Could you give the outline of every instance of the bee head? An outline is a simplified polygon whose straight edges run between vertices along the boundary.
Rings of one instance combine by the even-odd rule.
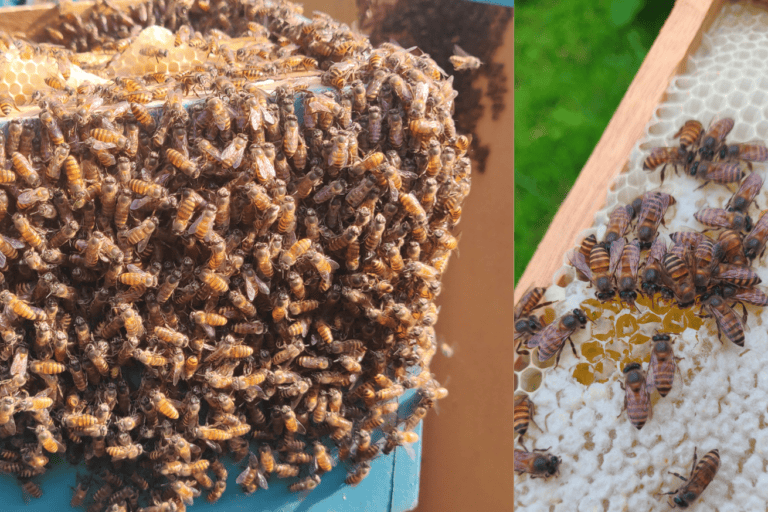
[[[631,362],[633,363],[629,363],[623,370],[623,374],[627,374],[632,371],[637,370],[641,368],[640,364],[636,362]]]

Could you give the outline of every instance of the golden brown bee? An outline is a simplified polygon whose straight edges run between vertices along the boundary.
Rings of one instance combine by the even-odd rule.
[[[44,311],[32,307],[26,302],[20,299],[10,291],[6,290],[0,292],[0,302],[4,304],[17,315],[28,320],[33,320],[42,319],[44,316]],[[32,371],[36,371],[33,368]]]
[[[676,172],[679,165],[685,167],[692,161],[693,154],[678,146],[672,147],[657,147],[652,149],[651,154],[647,157],[643,163],[643,169],[653,171],[660,165],[662,166],[661,175],[661,180],[663,181],[667,165],[672,165]],[[692,174],[696,174],[695,170]]]
[[[611,255],[603,244],[594,245],[590,252],[589,259],[585,259],[582,253],[577,250],[572,251],[569,257],[570,262],[575,268],[589,279],[596,289],[596,295],[598,299],[602,301],[611,300],[615,295],[612,277],[620,260],[621,252],[623,248],[623,239],[616,241],[622,243],[621,248],[612,249]]]
[[[695,298],[695,286],[693,281],[693,277],[690,273],[686,264],[681,258],[672,252],[668,252],[663,256],[662,263],[663,272],[661,277],[667,286],[671,289],[681,306],[687,305],[693,302]]]
[[[242,134],[238,134],[226,148],[221,153],[220,161],[224,167],[237,169],[241,164],[248,141],[247,137]]]
[[[20,152],[15,152],[11,154],[11,161],[16,172],[30,187],[38,187],[41,182],[39,174],[35,168],[30,163],[26,156]]]
[[[514,470],[520,475],[526,473],[531,475],[531,478],[548,478],[551,476],[556,476],[559,472],[559,466],[562,461],[559,457],[548,454],[546,450],[535,450],[531,452],[516,449],[514,452]]]
[[[198,240],[207,242],[210,241],[213,233],[213,225],[215,221],[217,209],[215,205],[209,202],[205,207],[199,218],[191,225],[188,231],[189,234],[194,234]]]
[[[674,495],[670,504],[674,508],[676,505],[682,508],[686,508],[699,497],[714,478],[720,466],[719,450],[715,449],[707,453],[702,459],[697,462],[696,448],[695,447],[691,472],[688,479],[676,473],[671,473],[687,482],[683,486],[674,491],[661,494],[670,495]]]
[[[729,212],[723,209],[715,208],[706,208],[696,212],[693,217],[701,223],[711,227],[718,228],[731,229],[737,231],[745,230],[749,231],[752,227],[745,215],[738,211]]]
[[[755,271],[743,266],[730,264],[719,264],[711,278],[715,280],[728,283],[743,288],[751,288],[760,283],[761,279]]]
[[[167,58],[170,52],[166,49],[162,49],[150,46],[145,46],[139,50],[140,55],[149,57],[153,57],[159,62],[160,58]]]
[[[735,123],[733,119],[727,117],[719,118],[715,117],[712,121],[706,132],[703,136],[701,142],[701,147],[698,152],[706,159],[711,160],[714,154],[718,152],[725,139],[733,128]]]
[[[752,169],[752,162],[763,162],[768,160],[768,149],[762,141],[751,142],[729,145],[723,145],[719,153],[720,160],[728,160],[745,161],[750,169]]]
[[[185,504],[191,506],[193,503],[194,498],[200,496],[201,492],[194,487],[188,485],[182,481],[178,480],[171,484],[171,488],[184,503]]]
[[[664,214],[669,206],[675,204],[675,198],[667,194],[659,192],[648,192],[643,195],[641,210],[638,215],[637,226],[637,234],[641,244],[641,248],[647,248],[653,243],[658,227],[663,221]]]
[[[630,305],[630,307],[634,307],[634,302],[637,297],[637,282],[638,268],[640,257],[640,248],[638,240],[634,240],[629,244],[624,246],[623,239],[620,244],[618,240],[611,246],[611,251],[618,251],[619,247],[623,246],[623,250],[620,256],[620,261],[617,268],[616,280],[620,299]]]
[[[527,432],[529,422],[533,422],[533,418],[535,413],[535,408],[533,403],[527,395],[522,395],[515,398],[514,403],[513,416],[514,430],[515,434],[519,436],[518,439],[522,439],[523,435]]]
[[[370,463],[366,462],[362,462],[355,467],[348,475],[345,480],[345,484],[355,486],[367,477],[370,471]]]
[[[222,496],[226,489],[226,480],[218,480],[214,485],[207,495],[206,498],[209,503],[216,503]]]
[[[42,490],[39,485],[32,481],[28,480],[20,479],[19,481],[21,485],[23,492],[32,497],[40,500],[43,494]]]
[[[679,358],[675,357],[673,351],[671,343],[671,337],[667,334],[661,333],[653,336],[652,341],[654,342],[649,367],[649,373],[647,379],[647,387],[656,389],[662,397],[666,396],[672,388],[675,370],[679,371],[676,362]]]
[[[687,148],[695,145],[699,140],[704,130],[703,126],[698,120],[687,120],[677,133],[672,138],[680,138],[680,146],[683,148]]]
[[[155,389],[151,392],[150,397],[154,405],[160,413],[174,420],[179,418],[179,413],[177,409],[160,391]]]
[[[470,55],[460,47],[458,45],[454,45],[454,54],[448,58],[456,71],[462,71],[466,70],[473,71],[478,69],[483,63],[476,57]]]
[[[194,179],[198,177],[200,173],[198,166],[192,161],[186,157],[183,153],[171,148],[166,148],[166,155],[169,162],[174,166],[191,178]]]
[[[765,215],[767,211],[763,211],[752,229],[744,239],[743,243],[744,253],[748,259],[753,259],[763,255],[768,236],[768,216]]]
[[[702,301],[715,318],[718,330],[718,339],[721,339],[721,332],[725,334],[727,339],[739,346],[743,348],[745,339],[744,328],[741,320],[733,309],[727,305],[725,301],[721,296],[715,295],[702,297]]]
[[[0,94],[0,111],[6,116],[10,115],[12,108],[14,108],[18,111],[19,110],[16,104],[14,99],[7,93],[2,93],[4,94]]]
[[[652,414],[652,406],[646,383],[646,377],[639,363],[634,362],[627,365],[622,372],[625,374],[625,382],[622,386],[625,390],[624,410],[626,409],[629,420],[635,428],[641,429]]]
[[[571,312],[561,317],[558,321],[548,325],[542,330],[528,340],[527,345],[530,348],[538,347],[539,350],[538,357],[540,361],[545,361],[550,359],[553,355],[558,354],[558,361],[566,340],[570,340],[570,336],[574,333],[577,328],[586,324],[587,320],[585,313],[579,309],[575,309]],[[575,355],[576,353],[572,341],[571,345]]]
[[[331,200],[336,196],[344,193],[346,186],[346,182],[343,180],[336,180],[327,185],[314,194],[313,201],[318,204]]]

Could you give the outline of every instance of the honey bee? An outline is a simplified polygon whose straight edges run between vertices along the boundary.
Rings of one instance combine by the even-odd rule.
[[[731,145],[723,145],[719,153],[720,160],[728,160],[745,161],[749,169],[752,169],[752,162],[763,162],[768,160],[768,149],[761,140],[752,142],[735,144]]]
[[[28,495],[34,498],[38,499],[42,498],[43,492],[39,485],[32,481],[28,479],[19,478],[19,481],[21,485],[23,491]]]
[[[216,204],[208,203],[199,217],[189,228],[188,233],[190,234],[194,234],[197,239],[201,241],[209,242],[215,232],[212,230],[217,211]]]
[[[634,214],[634,211],[630,205],[624,206],[617,206],[610,215],[606,232],[603,242],[607,244],[611,244],[619,238],[623,237],[626,232],[630,222]]]
[[[666,396],[672,388],[675,371],[679,371],[676,362],[679,358],[674,356],[669,334],[661,333],[653,336],[652,340],[654,344],[651,355],[647,380],[647,385],[648,389],[655,388],[663,398]]]
[[[557,354],[556,367],[559,362],[559,358],[564,346],[566,340],[569,340],[575,356],[576,352],[570,337],[580,326],[586,325],[587,318],[584,312],[580,309],[575,309],[571,312],[561,317],[558,321],[548,325],[542,330],[528,340],[527,344],[528,348],[538,347],[539,351],[538,355],[539,361],[545,361],[550,359],[553,355]]]
[[[625,391],[624,409],[626,409],[629,420],[636,429],[641,429],[652,414],[652,406],[646,384],[646,377],[639,363],[634,362],[627,365],[622,372],[625,374],[625,383],[621,386]]]
[[[330,183],[318,191],[312,198],[316,205],[328,201],[345,192],[346,188],[346,182],[343,180],[337,180]]]
[[[695,286],[693,281],[693,277],[690,273],[686,264],[681,258],[672,252],[667,252],[662,259],[662,266],[663,272],[661,277],[663,281],[672,291],[677,299],[678,303],[681,307],[691,304],[695,298]]]
[[[223,166],[227,168],[233,168],[237,169],[241,164],[244,155],[248,140],[244,134],[238,134],[226,148],[222,151],[220,159]]]
[[[591,249],[589,259],[586,260],[581,252],[577,250],[572,252],[569,258],[572,265],[589,279],[596,289],[596,295],[599,300],[604,301],[611,300],[615,295],[615,291],[612,278],[615,272],[621,256],[623,247],[623,239],[613,242],[617,244],[621,242],[621,247],[612,248],[610,256],[605,246],[601,244],[594,245]]]
[[[701,142],[701,146],[699,152],[703,158],[711,160],[715,154],[719,152],[724,141],[727,136],[733,128],[735,123],[732,118],[725,117],[713,119],[703,136]]]
[[[158,63],[161,58],[168,58],[169,52],[167,49],[162,49],[150,46],[146,46],[140,49],[139,54],[144,56],[151,57],[155,58]]]
[[[531,478],[548,478],[552,476],[556,476],[559,472],[559,466],[562,461],[558,456],[547,454],[547,450],[535,450],[531,452],[516,449],[514,452],[514,470],[520,475],[527,473],[531,475]]]
[[[741,320],[733,309],[727,305],[725,301],[720,295],[702,296],[702,302],[708,309],[715,319],[718,330],[718,337],[721,341],[721,333],[725,333],[727,339],[739,346],[743,348],[745,339],[744,328]]]
[[[0,291],[0,302],[4,304],[15,314],[28,320],[35,320],[44,318],[45,313],[37,308],[30,306],[27,302],[20,299],[14,294],[8,290]],[[31,368],[33,372],[36,369]]]
[[[707,160],[699,162],[694,162],[691,168],[691,175],[696,175],[707,182],[711,181],[720,184],[726,184],[741,181],[744,174],[738,162],[729,162],[725,161],[710,164]]]
[[[16,172],[25,182],[29,187],[37,187],[40,185],[41,181],[39,174],[35,168],[30,163],[26,156],[20,152],[15,152],[11,154],[11,160],[13,168]]]
[[[214,485],[207,495],[206,498],[209,503],[216,503],[222,496],[226,489],[226,480],[218,480]]]
[[[200,496],[201,492],[195,488],[179,480],[177,480],[171,484],[171,488],[182,501],[185,504],[189,506],[193,505],[194,498]]]
[[[7,259],[14,259],[18,258],[18,250],[24,248],[24,243],[16,239],[0,235],[0,268],[5,267]]]
[[[744,239],[743,243],[744,253],[747,258],[754,259],[763,255],[768,237],[768,216],[765,215],[767,211],[763,211],[750,232]]]
[[[156,389],[151,392],[150,397],[154,405],[157,409],[157,411],[171,419],[179,419],[179,414],[178,409],[167,399],[165,395]]]
[[[655,170],[658,166],[662,165],[661,176],[662,183],[664,179],[666,167],[670,165],[677,171],[678,166],[685,168],[692,162],[693,154],[678,146],[673,147],[657,147],[652,149],[651,153],[645,160],[643,164],[643,169],[651,171]]]
[[[690,147],[695,146],[704,131],[703,125],[698,120],[687,120],[680,129],[672,138],[679,138],[680,146],[684,149]]]
[[[648,192],[643,195],[642,205],[638,216],[637,227],[638,238],[642,249],[650,247],[655,237],[658,227],[663,221],[664,214],[669,206],[675,204],[675,199],[671,196],[667,194],[659,192]]]
[[[370,472],[370,463],[366,461],[359,464],[349,472],[347,477],[345,479],[345,483],[348,485],[355,486],[359,484],[362,480],[366,478]]]
[[[628,303],[630,307],[634,307],[634,303],[637,297],[636,287],[637,283],[638,266],[640,257],[640,248],[637,240],[633,240],[632,243],[625,246],[621,254],[616,276],[619,294],[620,299]]]
[[[471,71],[477,70],[483,63],[476,57],[470,55],[457,45],[454,45],[454,54],[448,58],[456,71],[462,71],[466,70]]]
[[[196,164],[182,153],[172,148],[166,148],[166,155],[170,163],[188,176],[193,179],[197,178],[200,174],[200,170]]]
[[[723,209],[713,208],[705,208],[695,213],[694,218],[701,223],[711,227],[718,228],[731,229],[737,231],[745,230],[749,231],[752,227],[748,217],[738,211],[729,212]]]
[[[676,473],[671,473],[686,482],[683,486],[674,491],[660,494],[669,495],[674,495],[670,504],[672,507],[679,506],[682,508],[686,508],[699,497],[714,478],[720,466],[720,458],[718,449],[710,450],[702,459],[697,462],[696,448],[695,447],[691,472],[688,479]]]
[[[514,431],[517,436],[520,441],[528,429],[529,422],[535,423],[533,420],[535,412],[535,407],[533,403],[527,395],[521,395],[515,398],[514,403],[513,415]]]

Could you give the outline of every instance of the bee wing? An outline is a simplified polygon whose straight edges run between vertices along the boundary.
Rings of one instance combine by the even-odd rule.
[[[569,260],[572,266],[576,268],[579,271],[591,281],[592,279],[592,273],[586,260],[583,254],[577,249],[573,249],[569,255]]]
[[[411,444],[406,443],[402,445],[401,444],[400,448],[403,448],[411,459],[411,460],[415,460],[416,458],[416,454],[414,449]]]
[[[648,372],[646,376],[646,383],[645,388],[647,393],[650,393],[655,387],[655,379],[654,370],[659,364],[657,355],[654,349],[651,353],[651,356],[648,368]]]
[[[757,288],[753,289],[747,290],[734,295],[731,299],[744,302],[759,306],[768,306],[768,296],[761,290]]]
[[[709,166],[703,178],[709,181],[713,181],[719,183],[727,183],[741,180],[743,173],[738,162],[719,162]]]
[[[260,129],[264,118],[262,114],[262,109],[259,107],[250,107],[249,112],[248,118],[251,126],[254,132],[258,132]]]
[[[308,112],[311,114],[318,112],[334,113],[333,111],[322,102],[316,99],[313,99],[308,102],[307,107]],[[269,123],[272,124],[274,123]]]
[[[256,289],[254,285],[254,279],[247,277],[244,279],[246,295],[249,301],[253,301],[256,295]]]
[[[620,237],[611,244],[610,249],[610,255],[609,272],[612,277],[615,273],[615,271],[623,253],[625,245],[625,240]]]
[[[465,57],[471,57],[471,55],[469,54],[464,50],[457,44],[455,44],[453,48],[454,54],[458,56]]]
[[[624,251],[630,251],[629,258],[630,271],[632,276],[637,276],[640,257],[640,252],[639,241],[636,239],[631,242],[629,246],[625,247]]]
[[[296,421],[297,427],[297,432],[300,434],[306,434],[306,429],[302,423],[297,419]]]
[[[399,197],[399,191],[392,180],[387,180],[389,185],[389,192],[390,200],[393,202],[397,202]]]
[[[202,324],[202,326],[207,335],[211,338],[215,338],[215,331],[214,327],[207,324]]]
[[[264,176],[268,179],[272,179],[276,177],[276,173],[274,167],[270,161],[266,156],[258,156],[256,162],[260,176]]]
[[[264,474],[264,473],[259,470],[255,470],[257,471],[256,479],[257,479],[258,486],[265,490],[268,490],[268,485],[267,480]]]
[[[10,371],[11,371],[11,375],[22,375],[26,374],[27,369],[28,365],[28,354],[21,352],[17,352],[13,360]]]
[[[140,209],[153,200],[152,198],[148,196],[144,196],[144,197],[137,199],[136,199],[131,202],[130,209],[132,211]]]
[[[138,253],[142,253],[146,248],[151,237],[149,236],[145,236],[137,245],[137,249]]]
[[[727,228],[731,227],[730,216],[726,210],[717,208],[706,208],[695,213],[694,218],[699,222],[705,225],[713,227]]]
[[[18,196],[17,201],[18,202],[20,203],[31,202],[35,201],[35,189],[28,189],[27,191],[23,192]]]
[[[763,178],[758,174],[753,172],[743,180],[736,193],[729,200],[726,206],[730,206],[734,197],[739,196],[746,198],[748,205],[757,196],[763,184]]]
[[[190,226],[188,230],[188,234],[193,234],[197,229],[199,225],[203,219],[205,215],[204,211],[194,223]]]
[[[1,236],[2,236],[5,241],[14,248],[17,249],[23,249],[25,246],[24,242],[14,238],[3,236],[5,235],[0,235]]]
[[[90,145],[92,149],[100,151],[101,150],[107,150],[112,149],[117,147],[116,144],[107,142],[100,141],[93,138],[86,139],[86,144]]]

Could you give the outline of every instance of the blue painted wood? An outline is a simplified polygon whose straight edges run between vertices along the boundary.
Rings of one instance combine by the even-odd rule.
[[[420,441],[413,445],[415,458],[411,459],[404,448],[398,448],[387,456],[380,456],[372,462],[369,476],[356,486],[347,486],[344,481],[350,468],[348,464],[341,462],[329,473],[323,476],[320,485],[310,493],[289,493],[288,488],[297,478],[283,479],[269,477],[269,490],[259,490],[249,496],[245,496],[235,480],[244,467],[243,463],[235,465],[226,457],[224,461],[229,473],[227,490],[217,504],[211,504],[206,501],[204,492],[190,509],[201,512],[310,512],[330,511],[339,512],[405,512],[414,508],[418,502],[419,477],[422,449]],[[72,496],[72,488],[76,486],[76,473],[89,474],[84,465],[72,466],[61,457],[51,453],[52,469],[32,480],[40,485],[44,494],[40,500],[25,496],[16,480],[9,475],[0,475],[0,511],[49,512],[62,507],[67,508]],[[409,413],[416,399],[415,391],[409,391],[403,398],[398,414],[402,418]],[[421,436],[423,426],[419,425],[416,432]],[[96,489],[95,484],[90,491],[91,496]],[[255,452],[257,448],[254,442],[252,448]]]

